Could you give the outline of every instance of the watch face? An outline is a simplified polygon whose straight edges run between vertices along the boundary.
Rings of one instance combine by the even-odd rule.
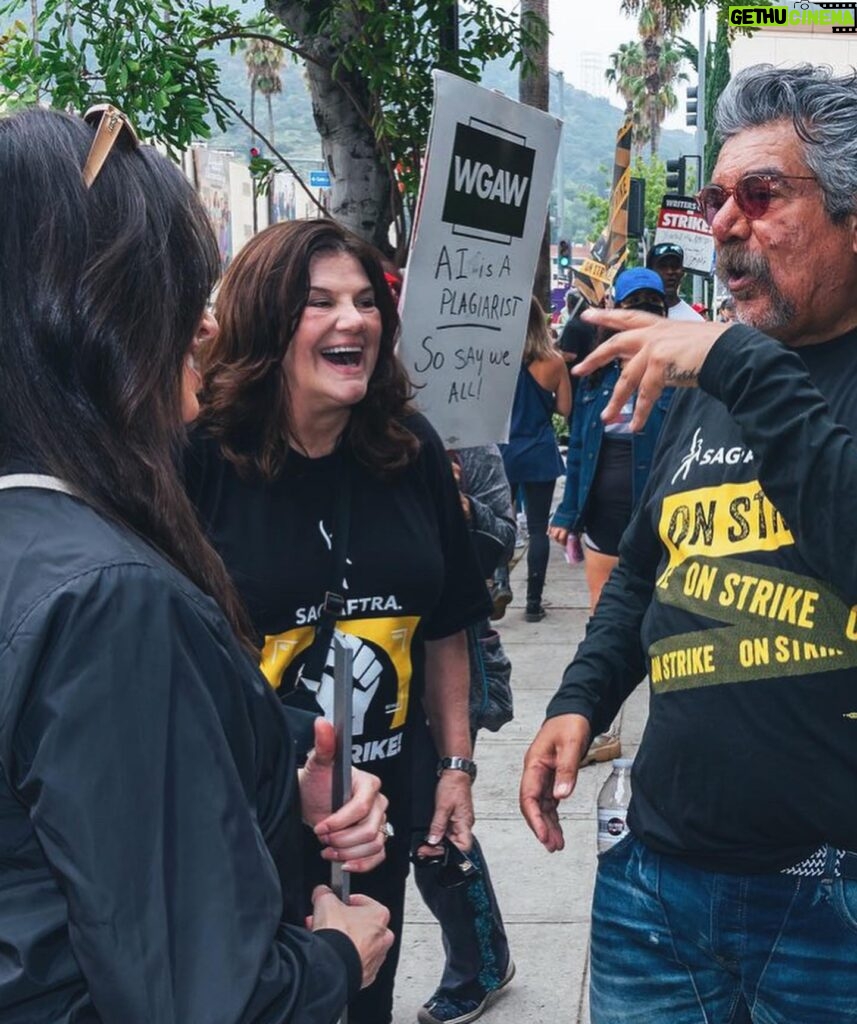
[[[442,758],[438,765],[438,774],[445,770],[458,770],[463,771],[470,776],[472,780],[476,778],[477,770],[476,763],[470,759],[457,756]]]

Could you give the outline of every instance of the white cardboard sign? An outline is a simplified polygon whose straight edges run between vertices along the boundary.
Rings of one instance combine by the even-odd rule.
[[[434,106],[415,229],[402,298],[402,337],[399,354],[417,391],[416,405],[430,420],[448,447],[461,447],[507,440],[510,410],[524,342],[533,281],[543,233],[561,127],[557,118],[446,73],[434,72]]]
[[[684,267],[686,271],[709,277],[713,271],[714,257],[714,242],[710,227],[702,217],[695,199],[687,196],[665,195],[660,209],[654,244],[673,243],[680,245],[684,251]]]

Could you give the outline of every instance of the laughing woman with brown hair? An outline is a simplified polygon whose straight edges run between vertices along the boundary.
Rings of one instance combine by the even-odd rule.
[[[203,354],[203,418],[188,461],[188,487],[205,527],[247,605],[262,652],[261,668],[287,702],[332,717],[331,639],[337,635],[354,651],[354,701],[352,761],[381,778],[394,830],[384,866],[354,882],[391,909],[393,931],[400,936],[411,823],[410,761],[414,731],[427,715],[439,755],[433,815],[424,830],[435,846],[445,834],[464,850],[471,846],[473,766],[468,713],[469,671],[465,629],[491,610],[475,558],[448,459],[435,430],[409,407],[409,384],[394,352],[399,319],[376,251],[331,221],[317,220],[280,223],[256,235],[238,254],[224,278],[216,303],[222,332]],[[351,1024],[385,1024],[390,1020],[398,942],[375,983],[348,1005]]]

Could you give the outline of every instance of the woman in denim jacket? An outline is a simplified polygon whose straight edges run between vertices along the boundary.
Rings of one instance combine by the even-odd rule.
[[[552,518],[548,534],[564,547],[570,534],[581,534],[586,576],[590,597],[590,614],[594,611],[604,585],[617,562],[619,541],[645,486],[658,436],[672,396],[673,388],[663,392],[641,432],[632,434],[630,427],[635,395],[626,405],[616,423],[605,424],[600,417],[611,396],[621,368],[618,362],[580,382],[572,415],[564,495]],[[654,271],[634,267],[619,274],[614,284],[614,302],[617,307],[638,309],[666,316],[667,310],[663,283]],[[580,765],[621,756],[618,736],[611,732],[596,737]]]

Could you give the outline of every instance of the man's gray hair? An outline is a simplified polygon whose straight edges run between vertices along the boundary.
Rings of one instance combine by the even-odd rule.
[[[819,182],[828,214],[834,222],[841,222],[849,214],[857,211],[857,70],[843,76],[835,76],[831,67],[803,64],[790,69],[761,64],[743,69],[732,78],[717,103],[715,119],[717,131],[723,142],[740,132],[777,121],[789,120],[805,145],[804,154],[806,162]]]

